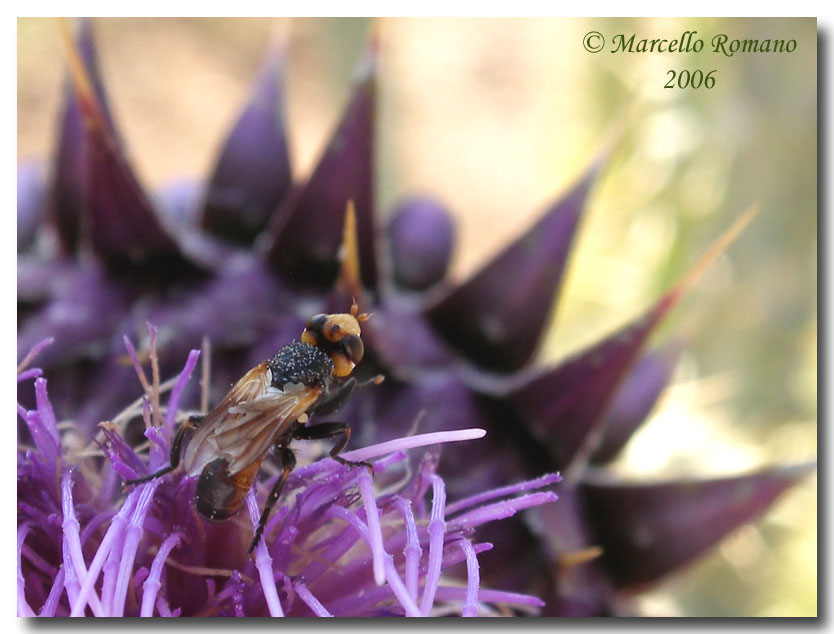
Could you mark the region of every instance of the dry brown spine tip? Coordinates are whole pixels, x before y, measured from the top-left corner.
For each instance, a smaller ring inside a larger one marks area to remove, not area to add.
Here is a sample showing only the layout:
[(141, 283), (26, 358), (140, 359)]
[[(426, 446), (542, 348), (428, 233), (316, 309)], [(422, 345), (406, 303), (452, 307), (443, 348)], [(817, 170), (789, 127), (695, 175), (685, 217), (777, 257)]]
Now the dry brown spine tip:
[(558, 563), (561, 568), (571, 568), (585, 563), (601, 556), (603, 552), (602, 546), (594, 545), (586, 548), (567, 552), (560, 554), (558, 558)]

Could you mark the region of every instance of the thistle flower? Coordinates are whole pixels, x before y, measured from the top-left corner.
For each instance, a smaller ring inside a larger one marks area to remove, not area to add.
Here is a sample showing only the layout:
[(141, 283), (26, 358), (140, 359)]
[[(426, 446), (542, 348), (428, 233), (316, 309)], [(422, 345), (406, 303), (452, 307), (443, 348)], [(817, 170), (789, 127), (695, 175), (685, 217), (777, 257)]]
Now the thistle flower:
[[(530, 611), (543, 605), (537, 597), (481, 587), (478, 555), (493, 548), (491, 543), (473, 541), (476, 527), (558, 499), (548, 488), (561, 479), (557, 473), (446, 503), (445, 482), (436, 472), (442, 445), (484, 437), (484, 430), (474, 429), (414, 435), (343, 454), (349, 461), (373, 461), (375, 482), (367, 469), (347, 466), (328, 458), (301, 467), (292, 474), (285, 489), (288, 502), (271, 520), (251, 562), (245, 551), (259, 517), (259, 497), (251, 491), (246, 500), (252, 527), (242, 518), (218, 526), (197, 518), (192, 506), (194, 479), (179, 474), (141, 484), (124, 496), (119, 495), (119, 482), (145, 473), (148, 468), (118, 430), (141, 409), (137, 406), (100, 425), (99, 452), (63, 453), (62, 440), (39, 368), (26, 369), (26, 365), (50, 340), (35, 347), (18, 373), (18, 381), (36, 380), (37, 409), (18, 408), (35, 446), (19, 455), (18, 602), (20, 616), (76, 616), (179, 616), (313, 616), (426, 616), (453, 613), (469, 616), (486, 615), (510, 608)], [(141, 408), (150, 447), (150, 468), (156, 468), (170, 451), (171, 425), (177, 418), (180, 398), (200, 354), (194, 350), (178, 378), (165, 386), (171, 390), (163, 421), (155, 420), (163, 387), (149, 383), (141, 368), (136, 366), (146, 391)], [(412, 473), (406, 458), (406, 450), (432, 445)], [(448, 575), (461, 562), (465, 571), (461, 581)], [(158, 369), (153, 328), (151, 358), (155, 377)]]
[[(423, 197), (410, 197), (389, 215), (384, 228), (374, 207), (373, 146), (377, 45), (370, 45), (358, 67), (351, 101), (318, 163), (305, 183), (295, 183), (286, 150), (281, 77), (283, 58), (279, 48), (269, 53), (250, 102), (234, 126), (205, 188), (190, 186), (148, 195), (130, 170), (97, 67), (90, 24), (83, 21), (71, 58), (71, 75), (50, 186), (31, 186), (31, 175), (19, 175), (21, 227), (18, 264), (19, 348), (24, 351), (50, 335), (56, 339), (38, 358), (53, 384), (51, 397), (60, 418), (72, 418), (86, 434), (135, 397), (135, 380), (121, 350), (124, 333), (147, 342), (136, 325), (156, 322), (163, 376), (176, 372), (172, 364), (209, 339), (214, 352), (213, 393), (220, 393), (245, 370), (297, 335), (310, 313), (344, 307), (353, 295), (374, 318), (367, 326), (365, 373), (387, 375), (384, 385), (356, 396), (341, 413), (362, 446), (406, 437), (416, 419), (421, 434), (484, 427), (486, 438), (463, 449), (450, 444), (436, 468), (450, 494), (461, 497), (558, 470), (566, 471), (559, 504), (534, 509), (483, 530), (490, 540), (503, 546), (480, 576), (484, 583), (542, 597), (545, 615), (592, 615), (630, 613), (626, 595), (660, 580), (717, 544), (728, 532), (763, 512), (774, 498), (808, 472), (808, 467), (779, 469), (722, 479), (639, 484), (617, 480), (605, 467), (641, 425), (672, 375), (679, 346), (646, 351), (646, 342), (693, 281), (686, 277), (631, 323), (552, 368), (532, 366), (588, 196), (609, 161), (602, 151), (568, 191), (547, 207), (538, 222), (467, 280), (457, 285), (446, 279), (455, 228), (441, 202)], [(358, 217), (353, 260), (341, 257), (345, 208), (352, 199)], [(35, 403), (37, 395), (24, 380), (19, 396), (21, 403)], [(56, 249), (43, 248), (46, 233), (56, 236)]]

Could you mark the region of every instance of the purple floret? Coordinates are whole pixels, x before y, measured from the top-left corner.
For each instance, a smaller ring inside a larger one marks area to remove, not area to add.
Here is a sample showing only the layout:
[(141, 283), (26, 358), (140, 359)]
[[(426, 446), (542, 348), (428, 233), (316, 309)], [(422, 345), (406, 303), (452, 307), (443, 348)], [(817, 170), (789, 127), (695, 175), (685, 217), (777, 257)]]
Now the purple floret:
[[(219, 524), (198, 519), (192, 508), (193, 480), (179, 472), (135, 486), (124, 497), (119, 486), (122, 480), (149, 472), (143, 452), (127, 443), (123, 435), (128, 419), (142, 416), (151, 456), (167, 456), (172, 437), (167, 428), (185, 417), (178, 407), (200, 353), (192, 350), (179, 376), (163, 383), (159, 378), (155, 330), (151, 328), (151, 373), (148, 377), (131, 342), (124, 341), (144, 391), (143, 398), (100, 427), (94, 443), (80, 454), (68, 455), (46, 392), (46, 379), (35, 377), (36, 410), (19, 409), (35, 444), (35, 450), (19, 453), (19, 469), (26, 485), (19, 489), (18, 600), (20, 615), (66, 616), (197, 615), (273, 616), (476, 615), (494, 613), (491, 603), (525, 606), (541, 605), (537, 598), (482, 588), (478, 554), (492, 548), (492, 544), (473, 542), (473, 526), (511, 515), (528, 506), (553, 502), (557, 496), (549, 491), (519, 494), (552, 486), (560, 478), (554, 474), (531, 481), (487, 491), (447, 506), (445, 482), (436, 472), (439, 446), (483, 438), (483, 429), (442, 431), (399, 438), (342, 454), (350, 461), (371, 461), (374, 470), (342, 464), (328, 457), (308, 463), (290, 474), (283, 497), (250, 561), (244, 549), (257, 525), (266, 487), (256, 486), (245, 498), (250, 522), (238, 518)], [(409, 461), (409, 450), (433, 446), (414, 469)], [(38, 513), (54, 517), (57, 530), (38, 525)], [(37, 376), (28, 366), (43, 343), (18, 368), (30, 378)], [(219, 567), (215, 560), (223, 550), (234, 567)], [(161, 412), (160, 391), (171, 389), (165, 413)], [(48, 492), (56, 487), (55, 469), (61, 469), (54, 501)]]

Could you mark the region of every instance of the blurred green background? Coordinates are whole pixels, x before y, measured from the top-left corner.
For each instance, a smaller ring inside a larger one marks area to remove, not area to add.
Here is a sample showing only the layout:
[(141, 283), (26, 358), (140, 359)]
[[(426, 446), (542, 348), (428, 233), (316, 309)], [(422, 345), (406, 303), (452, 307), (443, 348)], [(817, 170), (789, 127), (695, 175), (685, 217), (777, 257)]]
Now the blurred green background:
[[(347, 98), (352, 69), (372, 28), (379, 29), (382, 46), (378, 100), (378, 200), (384, 213), (401, 196), (419, 190), (445, 199), (459, 221), (459, 242), (452, 273), (462, 278), (524, 228), (595, 156), (617, 121), (625, 121), (626, 133), (590, 203), (554, 320), (540, 355), (543, 362), (558, 359), (592, 342), (641, 312), (685, 271), (705, 248), (751, 204), (761, 203), (761, 214), (679, 307), (656, 340), (685, 335), (691, 340), (672, 385), (647, 425), (632, 441), (615, 468), (636, 478), (736, 473), (767, 464), (815, 460), (817, 425), (817, 36), (815, 19), (392, 19), (373, 22), (362, 19), (264, 20), (256, 19), (105, 19), (95, 22), (102, 69), (116, 119), (142, 182), (153, 188), (182, 176), (204, 176), (211, 168), (218, 146), (245, 100), (270, 36), (289, 37), (288, 112), (292, 157), (298, 178), (308, 173)], [(808, 616), (817, 614), (816, 477), (782, 498), (760, 522), (737, 531), (712, 554), (638, 599), (647, 614)], [(54, 20), (18, 20), (18, 159), (47, 159), (53, 150), (65, 59)], [(705, 41), (704, 51), (686, 54), (610, 54), (613, 35), (674, 39), (689, 29)], [(716, 55), (709, 42), (719, 32), (738, 39), (796, 39), (793, 53)], [(714, 89), (664, 89), (669, 70), (716, 70)], [(583, 35), (594, 29), (609, 43), (595, 55), (582, 48)]]

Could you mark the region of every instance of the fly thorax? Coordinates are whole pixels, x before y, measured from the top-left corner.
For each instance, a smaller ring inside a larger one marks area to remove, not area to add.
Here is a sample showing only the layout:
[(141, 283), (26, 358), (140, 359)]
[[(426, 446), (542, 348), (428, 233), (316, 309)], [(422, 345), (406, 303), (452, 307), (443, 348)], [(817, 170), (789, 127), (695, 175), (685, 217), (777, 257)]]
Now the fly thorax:
[(272, 378), (271, 385), (276, 388), (289, 391), (295, 386), (304, 387), (323, 387), (329, 380), (333, 373), (333, 362), (325, 352), (311, 344), (295, 341), (280, 349), (268, 363)]

